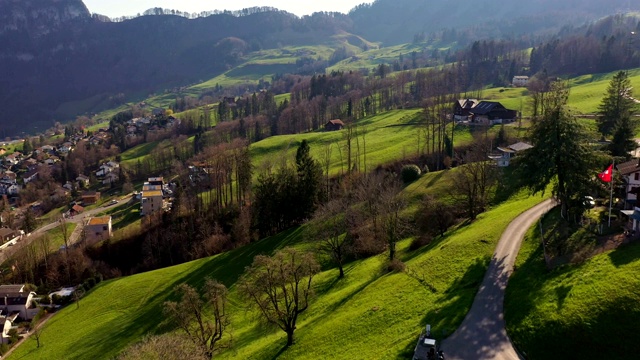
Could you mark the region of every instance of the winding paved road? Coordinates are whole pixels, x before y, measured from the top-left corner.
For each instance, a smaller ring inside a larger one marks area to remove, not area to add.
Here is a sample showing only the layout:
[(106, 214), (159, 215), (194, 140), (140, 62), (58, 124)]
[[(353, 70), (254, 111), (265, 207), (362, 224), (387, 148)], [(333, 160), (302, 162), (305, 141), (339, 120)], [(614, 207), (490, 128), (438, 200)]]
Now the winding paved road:
[[(131, 194), (119, 197), (119, 203), (106, 205), (106, 204), (84, 212), (80, 214), (65, 220), (68, 223), (73, 223), (78, 224), (72, 234), (70, 234), (69, 243), (71, 245), (77, 242), (80, 238), (82, 230), (87, 219), (99, 213), (104, 212), (114, 207), (120, 206), (131, 197)], [(40, 235), (57, 227), (61, 224), (57, 221), (52, 223), (42, 226), (35, 230), (28, 236), (23, 237), (16, 246), (10, 247), (0, 250), (0, 265), (8, 259), (19, 249), (29, 244)]]
[(521, 358), (515, 350), (506, 332), (504, 319), (503, 306), (506, 286), (525, 234), (532, 225), (546, 212), (552, 208), (555, 204), (553, 200), (547, 200), (524, 212), (512, 221), (502, 235), (471, 309), (458, 329), (448, 338), (444, 341), (442, 347), (447, 360), (516, 360)]

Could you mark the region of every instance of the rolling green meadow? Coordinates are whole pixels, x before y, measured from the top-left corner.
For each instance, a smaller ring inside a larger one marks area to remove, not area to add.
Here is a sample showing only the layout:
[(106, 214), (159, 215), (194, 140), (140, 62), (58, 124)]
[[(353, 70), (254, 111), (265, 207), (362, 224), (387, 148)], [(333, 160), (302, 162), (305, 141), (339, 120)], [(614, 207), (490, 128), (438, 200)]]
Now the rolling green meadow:
[[(521, 193), (480, 216), (476, 222), (462, 224), (426, 247), (413, 251), (408, 250), (411, 238), (399, 242), (399, 257), (410, 271), (403, 273), (388, 273), (385, 266), (387, 254), (353, 261), (347, 265), (345, 278), (338, 280), (338, 270), (322, 259), (323, 271), (314, 278), (315, 298), (310, 308), (299, 319), (295, 345), (283, 351), (286, 335), (278, 330), (264, 327), (239, 299), (235, 286), (239, 276), (257, 254), (271, 254), (280, 249), (291, 246), (312, 251), (316, 246), (306, 240), (305, 225), (223, 254), (168, 268), (104, 282), (89, 292), (80, 302), (80, 306), (67, 306), (48, 321), (41, 335), (41, 347), (37, 349), (35, 341), (27, 341), (11, 355), (9, 359), (81, 359), (94, 358), (109, 359), (145, 335), (173, 330), (162, 322), (162, 306), (164, 301), (175, 299), (171, 289), (184, 282), (200, 287), (206, 277), (216, 278), (229, 287), (234, 347), (220, 354), (219, 358), (267, 359), (278, 358), (312, 359), (337, 357), (358, 359), (377, 358), (405, 358), (411, 355), (418, 335), (426, 323), (432, 324), (439, 338), (454, 332), (470, 307), (499, 237), (510, 221), (520, 213), (542, 201), (543, 197)], [(436, 194), (449, 186), (451, 171), (429, 173), (405, 189), (405, 194), (414, 204), (421, 194)]]
[[(543, 260), (539, 224), (535, 224), (527, 234), (516, 263), (516, 270), (508, 284), (505, 301), (505, 317), (508, 332), (516, 346), (531, 359), (557, 359), (605, 357), (609, 359), (629, 359), (640, 352), (640, 344), (637, 340), (637, 325), (640, 321), (640, 246), (637, 242), (596, 256), (579, 265), (565, 265), (548, 271)], [(556, 211), (545, 216), (542, 228), (548, 227), (549, 217), (558, 216)]]

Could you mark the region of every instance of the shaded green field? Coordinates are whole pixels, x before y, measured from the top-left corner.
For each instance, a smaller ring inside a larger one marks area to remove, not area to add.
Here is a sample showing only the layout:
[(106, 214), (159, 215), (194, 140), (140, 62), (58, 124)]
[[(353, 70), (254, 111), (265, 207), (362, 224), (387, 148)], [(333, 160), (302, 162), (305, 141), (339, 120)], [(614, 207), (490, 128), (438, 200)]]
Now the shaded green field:
[[(259, 326), (237, 297), (235, 284), (239, 276), (256, 254), (270, 254), (288, 245), (311, 250), (314, 245), (304, 242), (305, 227), (301, 227), (224, 254), (172, 267), (101, 283), (82, 300), (79, 308), (70, 306), (62, 310), (47, 323), (41, 335), (42, 347), (37, 348), (35, 341), (24, 342), (9, 359), (108, 359), (148, 333), (159, 333), (171, 330), (161, 325), (162, 302), (172, 298), (170, 292), (175, 285), (186, 282), (199, 287), (207, 275), (219, 279), (230, 288), (234, 348), (221, 354), (218, 358), (231, 359), (317, 359), (321, 358), (378, 359), (410, 358), (418, 334), (427, 322), (433, 325), (439, 336), (445, 336), (455, 330), (470, 307), (496, 243), (507, 224), (521, 212), (540, 202), (542, 198), (521, 194), (500, 206), (481, 215), (477, 221), (450, 231), (446, 237), (416, 251), (408, 251), (410, 238), (399, 243), (399, 256), (422, 281), (403, 273), (390, 274), (383, 270), (387, 254), (348, 263), (346, 267), (346, 278), (337, 281), (338, 270), (327, 266), (314, 280), (316, 298), (309, 310), (301, 316), (296, 333), (296, 344), (285, 352), (281, 351), (285, 341), (284, 333)], [(420, 191), (441, 191), (448, 175), (432, 173)]]
[(509, 334), (520, 350), (527, 354), (529, 359), (583, 359), (604, 356), (608, 359), (634, 359), (640, 351), (640, 344), (637, 340), (640, 321), (640, 244), (636, 243), (596, 256), (580, 265), (565, 266), (548, 271), (544, 265), (538, 223), (528, 232), (516, 263), (516, 270), (508, 285), (505, 303), (505, 318)]

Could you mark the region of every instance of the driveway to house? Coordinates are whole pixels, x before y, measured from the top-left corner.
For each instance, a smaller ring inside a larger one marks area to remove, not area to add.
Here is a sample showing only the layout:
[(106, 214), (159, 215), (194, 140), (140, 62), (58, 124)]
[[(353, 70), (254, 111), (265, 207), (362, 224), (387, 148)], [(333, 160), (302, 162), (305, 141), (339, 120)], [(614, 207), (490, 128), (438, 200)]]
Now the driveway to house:
[[(110, 208), (122, 205), (124, 201), (130, 198), (133, 194), (129, 194), (119, 198), (119, 203), (112, 205), (102, 206), (86, 211), (81, 214), (65, 219), (66, 223), (76, 223), (77, 225), (75, 229), (69, 238), (69, 244), (71, 245), (78, 241), (82, 232), (82, 230), (87, 219)], [(18, 249), (28, 245), (36, 238), (40, 235), (59, 226), (61, 222), (57, 221), (52, 223), (42, 226), (29, 234), (31, 235), (23, 237), (15, 246), (4, 248), (0, 253), (0, 264), (11, 257), (12, 254)]]
[(502, 235), (471, 309), (460, 326), (449, 338), (445, 339), (442, 346), (446, 359), (465, 360), (516, 360), (521, 358), (515, 350), (506, 332), (503, 309), (505, 291), (508, 279), (513, 270), (513, 266), (525, 234), (538, 219), (555, 205), (554, 200), (547, 200), (523, 213), (511, 222)]

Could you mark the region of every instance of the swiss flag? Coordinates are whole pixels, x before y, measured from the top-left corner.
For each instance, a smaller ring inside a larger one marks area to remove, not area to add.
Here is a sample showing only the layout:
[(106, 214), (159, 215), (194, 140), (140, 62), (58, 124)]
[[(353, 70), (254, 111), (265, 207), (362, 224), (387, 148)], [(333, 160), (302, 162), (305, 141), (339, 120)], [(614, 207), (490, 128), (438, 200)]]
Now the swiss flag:
[(598, 174), (598, 177), (604, 182), (611, 182), (612, 180), (613, 164), (612, 164), (603, 172)]

